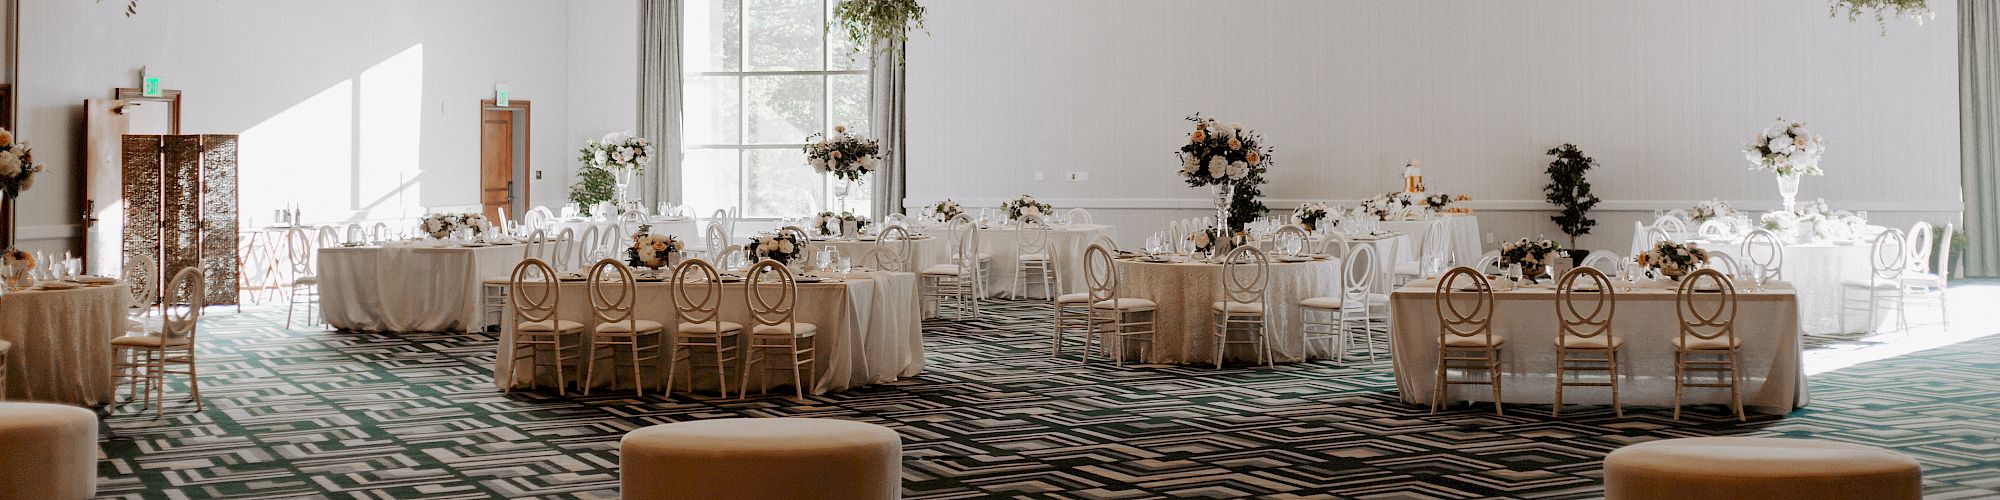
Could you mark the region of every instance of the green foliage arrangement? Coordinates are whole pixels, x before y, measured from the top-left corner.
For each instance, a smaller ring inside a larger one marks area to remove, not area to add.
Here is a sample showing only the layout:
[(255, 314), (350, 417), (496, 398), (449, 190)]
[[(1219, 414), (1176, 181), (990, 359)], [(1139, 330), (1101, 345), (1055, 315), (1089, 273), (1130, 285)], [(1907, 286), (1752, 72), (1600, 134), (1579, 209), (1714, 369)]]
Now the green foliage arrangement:
[(579, 205), (579, 211), (584, 215), (591, 215), (592, 207), (601, 202), (610, 201), (614, 198), (616, 189), (616, 180), (611, 172), (603, 168), (585, 164), (578, 172), (579, 180), (571, 186), (569, 194), (570, 199)]
[(1935, 18), (1935, 12), (1928, 7), (1927, 0), (1832, 0), (1829, 10), (1829, 15), (1838, 16), (1844, 13), (1850, 22), (1858, 20), (1866, 11), (1872, 11), (1875, 19), (1886, 35), (1886, 24), (1888, 17), (1906, 17), (1916, 20), (1920, 25), (1924, 20)]
[(1544, 187), (1546, 201), (1562, 208), (1561, 213), (1551, 218), (1570, 238), (1570, 248), (1576, 248), (1575, 239), (1590, 232), (1597, 222), (1588, 217), (1588, 212), (1601, 200), (1591, 192), (1591, 186), (1585, 177), (1586, 172), (1595, 165), (1595, 161), (1585, 155), (1574, 144), (1565, 144), (1548, 150), (1546, 154), (1557, 157), (1549, 165), (1546, 171), (1550, 178), (1550, 183)]
[(925, 8), (915, 0), (841, 0), (834, 8), (828, 29), (843, 28), (858, 53), (875, 46), (875, 42), (882, 42), (888, 49), (898, 51), (898, 63), (902, 63), (902, 56), (899, 49), (907, 42), (910, 31), (923, 29)]

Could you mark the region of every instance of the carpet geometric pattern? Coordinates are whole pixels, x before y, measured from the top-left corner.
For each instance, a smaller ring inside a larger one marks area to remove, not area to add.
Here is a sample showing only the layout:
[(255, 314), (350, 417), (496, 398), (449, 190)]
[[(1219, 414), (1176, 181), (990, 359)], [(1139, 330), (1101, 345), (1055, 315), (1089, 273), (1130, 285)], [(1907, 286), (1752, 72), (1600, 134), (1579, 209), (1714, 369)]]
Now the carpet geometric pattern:
[(286, 329), (282, 309), (248, 308), (243, 314), (215, 312), (204, 318), (200, 349), (206, 411), (195, 412), (183, 386), (171, 384), (165, 418), (131, 404), (104, 421), (99, 494), (110, 498), (253, 498), (298, 497), (428, 498), (617, 497), (617, 440), (627, 431), (652, 424), (724, 417), (827, 417), (883, 424), (904, 438), (904, 484), (907, 498), (1047, 497), (1052, 498), (1584, 498), (1601, 496), (1600, 459), (1614, 448), (1654, 439), (1722, 435), (1812, 437), (1887, 447), (1915, 456), (1924, 464), (1927, 497), (1952, 498), (2000, 497), (2000, 339), (1993, 337), (1813, 376), (1811, 406), (1787, 416), (1763, 415), (1739, 424), (1721, 407), (1691, 407), (1686, 422), (1673, 422), (1666, 407), (1629, 407), (1620, 419), (1607, 408), (1570, 406), (1558, 420), (1545, 405), (1511, 405), (1506, 416), (1493, 416), (1489, 406), (1457, 406), (1438, 416), (1399, 402), (1389, 364), (1339, 367), (1324, 361), (1265, 368), (1078, 364), (1073, 345), (1060, 360), (1050, 358), (1045, 308), (1033, 303), (995, 301), (981, 320), (925, 322), (929, 368), (911, 379), (795, 401), (775, 394), (741, 401), (689, 395), (633, 397), (629, 391), (601, 391), (587, 397), (540, 392), (499, 393), (491, 383), (494, 335), (353, 333)]

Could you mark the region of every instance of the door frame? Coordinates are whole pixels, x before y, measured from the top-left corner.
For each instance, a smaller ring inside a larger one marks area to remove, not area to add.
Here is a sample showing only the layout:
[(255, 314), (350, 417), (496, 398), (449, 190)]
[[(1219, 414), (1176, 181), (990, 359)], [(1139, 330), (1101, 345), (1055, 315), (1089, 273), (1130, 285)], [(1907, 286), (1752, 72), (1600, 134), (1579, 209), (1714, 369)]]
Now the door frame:
[(182, 91), (175, 89), (162, 89), (160, 96), (145, 96), (141, 88), (114, 88), (113, 99), (129, 101), (158, 102), (168, 103), (170, 110), (171, 128), (170, 135), (182, 135), (181, 129), (182, 105)]
[[(483, 127), (483, 113), (490, 109), (497, 108), (515, 111), (518, 119), (514, 125), (522, 128), (519, 136), (524, 139), (522, 146), (523, 155), (519, 160), (522, 166), (522, 172), (529, 177), (516, 180), (522, 188), (522, 199), (519, 205), (525, 207), (532, 206), (532, 177), (534, 170), (532, 164), (532, 101), (519, 99), (510, 99), (509, 104), (505, 106), (498, 105), (496, 99), (482, 99), (474, 118)], [(509, 216), (517, 218), (524, 214), (510, 212)], [(483, 143), (478, 146), (483, 148)]]

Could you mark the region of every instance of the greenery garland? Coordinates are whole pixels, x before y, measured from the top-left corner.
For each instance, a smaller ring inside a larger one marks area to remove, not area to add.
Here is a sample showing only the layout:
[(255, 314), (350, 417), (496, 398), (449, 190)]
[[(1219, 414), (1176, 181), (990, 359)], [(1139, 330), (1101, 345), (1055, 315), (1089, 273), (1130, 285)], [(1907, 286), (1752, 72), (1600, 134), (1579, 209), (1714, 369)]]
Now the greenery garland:
[(837, 28), (844, 30), (858, 54), (876, 42), (885, 42), (885, 50), (896, 51), (899, 66), (903, 61), (900, 48), (907, 42), (909, 31), (923, 29), (925, 8), (915, 0), (841, 0), (833, 9), (833, 17), (829, 22), (828, 31)]
[(1844, 12), (1850, 22), (1858, 20), (1865, 11), (1873, 11), (1873, 16), (1882, 30), (1886, 35), (1886, 22), (1891, 13), (1896, 17), (1908, 17), (1921, 23), (1928, 18), (1934, 18), (1936, 13), (1927, 6), (1927, 0), (1832, 0), (1829, 10), (1829, 16), (1838, 16)]
[(1562, 208), (1561, 213), (1551, 218), (1570, 238), (1570, 248), (1576, 248), (1575, 238), (1589, 233), (1596, 221), (1588, 217), (1588, 212), (1601, 200), (1591, 193), (1591, 185), (1585, 178), (1586, 172), (1596, 165), (1594, 159), (1584, 156), (1576, 146), (1567, 143), (1549, 150), (1545, 153), (1556, 157), (1545, 170), (1552, 181), (1544, 188), (1546, 201)]

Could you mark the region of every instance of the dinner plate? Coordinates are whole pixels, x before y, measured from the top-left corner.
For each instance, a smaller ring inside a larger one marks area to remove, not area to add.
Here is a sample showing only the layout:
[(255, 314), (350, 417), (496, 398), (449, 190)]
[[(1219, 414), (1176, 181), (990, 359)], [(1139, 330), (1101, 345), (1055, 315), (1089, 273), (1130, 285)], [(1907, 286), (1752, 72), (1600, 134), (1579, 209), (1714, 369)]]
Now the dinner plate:
[(1298, 256), (1280, 256), (1276, 259), (1281, 262), (1291, 263), (1306, 262), (1314, 260), (1312, 257)]
[(84, 284), (107, 284), (114, 283), (118, 280), (109, 277), (85, 275), (74, 277), (68, 281)]
[(818, 276), (797, 276), (794, 281), (801, 283), (820, 283), (826, 281), (826, 279)]

